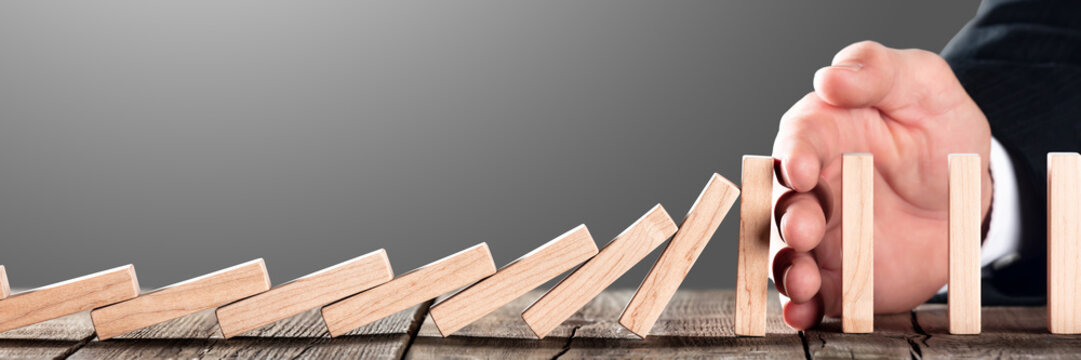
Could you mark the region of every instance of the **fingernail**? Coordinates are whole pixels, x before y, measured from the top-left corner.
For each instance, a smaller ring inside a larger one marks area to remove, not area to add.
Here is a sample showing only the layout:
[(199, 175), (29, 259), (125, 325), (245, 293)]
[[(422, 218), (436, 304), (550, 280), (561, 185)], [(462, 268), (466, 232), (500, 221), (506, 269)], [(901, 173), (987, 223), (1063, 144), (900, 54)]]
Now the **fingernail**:
[(864, 66), (860, 63), (846, 62), (844, 63), (840, 63), (829, 66), (829, 68), (845, 69), (851, 71), (858, 71)]

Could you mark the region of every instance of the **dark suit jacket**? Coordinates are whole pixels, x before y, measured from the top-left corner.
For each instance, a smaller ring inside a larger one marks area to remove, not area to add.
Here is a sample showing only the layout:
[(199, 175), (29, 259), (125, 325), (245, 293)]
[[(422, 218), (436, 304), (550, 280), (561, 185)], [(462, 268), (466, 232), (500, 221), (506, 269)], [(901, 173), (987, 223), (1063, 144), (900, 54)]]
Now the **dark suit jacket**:
[(1005, 259), (984, 268), (983, 304), (1045, 304), (1047, 270), (1046, 223), (1046, 153), (1051, 152), (1081, 152), (1081, 1), (1042, 1), (986, 0), (981, 5), (976, 16), (943, 50), (942, 55), (951, 66), (966, 90), (987, 116), (994, 137), (1005, 147), (1012, 158), (1019, 187), (1021, 206), (1022, 245), (1018, 257)]

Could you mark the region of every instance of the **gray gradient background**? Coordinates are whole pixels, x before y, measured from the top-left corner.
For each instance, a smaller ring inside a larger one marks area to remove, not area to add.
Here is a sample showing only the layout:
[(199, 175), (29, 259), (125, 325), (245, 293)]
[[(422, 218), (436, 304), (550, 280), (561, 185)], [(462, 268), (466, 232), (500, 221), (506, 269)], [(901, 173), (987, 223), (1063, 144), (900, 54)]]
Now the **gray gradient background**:
[[(847, 43), (871, 38), (892, 46), (940, 50), (975, 12), (975, 1), (868, 2), (864, 1), (412, 1), (59, 1), (0, 1), (0, 264), (6, 265), (13, 287), (33, 287), (132, 262), (144, 287), (160, 286), (263, 256), (275, 284), (383, 247), (399, 274), (482, 241), (489, 244), (500, 266), (582, 222), (588, 225), (600, 247), (659, 201), (679, 222), (713, 171), (738, 181), (742, 154), (769, 154), (780, 114), (811, 88), (812, 73)], [(738, 204), (686, 279), (686, 287), (733, 287), (734, 283)], [(656, 256), (656, 252), (615, 284), (636, 287)]]

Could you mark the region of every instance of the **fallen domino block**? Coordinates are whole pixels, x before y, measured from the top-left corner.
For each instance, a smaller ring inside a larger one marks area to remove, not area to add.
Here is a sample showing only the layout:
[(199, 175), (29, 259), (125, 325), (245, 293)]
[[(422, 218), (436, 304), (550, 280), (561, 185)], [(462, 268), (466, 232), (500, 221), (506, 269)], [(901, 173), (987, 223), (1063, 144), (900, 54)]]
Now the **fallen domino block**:
[(256, 259), (245, 263), (165, 287), (129, 300), (93, 310), (90, 315), (99, 340), (104, 340), (166, 321), (203, 310), (212, 308), (268, 290), (270, 283), (263, 259)]
[(480, 280), (495, 273), (496, 268), (486, 242), (475, 246), (399, 276), (388, 282), (361, 293), (349, 297), (321, 308), (322, 316), (331, 336), (336, 337), (343, 335), (352, 330)]
[(949, 332), (953, 334), (979, 334), (981, 330), (981, 283), (980, 253), (982, 241), (981, 180), (981, 158), (975, 154), (950, 154), (948, 158), (949, 237), (948, 244), (949, 261), (948, 304)]
[(1048, 265), (1048, 282), (1047, 315), (1049, 331), (1054, 334), (1081, 334), (1081, 312), (1077, 308), (1077, 301), (1081, 300), (1081, 241), (1081, 156), (1077, 153), (1048, 153), (1047, 158), (1047, 182), (1048, 236), (1047, 243)]
[(594, 257), (573, 272), (542, 296), (522, 313), (522, 317), (538, 338), (542, 338), (594, 298), (648, 254), (676, 232), (677, 226), (662, 206), (658, 204), (615, 238)]
[(14, 295), (0, 301), (0, 332), (6, 331), (44, 321), (116, 303), (136, 297), (139, 293), (139, 287), (133, 265), (126, 265), (28, 291)]
[(874, 207), (873, 203), (874, 185), (874, 166), (872, 154), (863, 153), (849, 153), (843, 155), (841, 195), (842, 237), (842, 331), (846, 333), (873, 333), (874, 253)]
[(6, 268), (2, 265), (0, 265), (0, 299), (7, 298), (10, 294), (10, 288), (6, 273)]
[(715, 172), (711, 177), (679, 227), (679, 229), (662, 253), (620, 316), (618, 323), (644, 339), (661, 314), (728, 212), (740, 193), (739, 187)]
[(497, 271), (495, 275), (476, 283), (431, 307), (429, 313), (438, 330), (445, 337), (486, 315), (596, 255), (598, 248), (585, 225), (580, 225), (505, 266)]
[(772, 157), (754, 156), (745, 156), (743, 160), (741, 185), (743, 190), (741, 202), (739, 239), (737, 261), (737, 282), (734, 333), (743, 336), (765, 336), (767, 315), (769, 258), (774, 161)]
[(323, 306), (389, 281), (393, 278), (393, 272), (385, 251), (380, 249), (275, 287), (270, 290), (218, 308), (216, 314), (220, 328), (225, 338), (229, 338), (317, 307)]

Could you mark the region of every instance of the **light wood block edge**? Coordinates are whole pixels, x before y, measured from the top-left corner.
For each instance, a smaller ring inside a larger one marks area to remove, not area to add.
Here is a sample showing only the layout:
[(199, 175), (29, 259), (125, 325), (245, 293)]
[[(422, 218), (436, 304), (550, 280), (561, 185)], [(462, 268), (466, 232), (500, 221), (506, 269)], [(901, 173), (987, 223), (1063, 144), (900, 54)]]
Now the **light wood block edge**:
[(670, 301), (725, 217), (740, 194), (740, 188), (719, 174), (714, 173), (698, 196), (680, 225), (678, 230), (663, 251), (619, 317), (619, 323), (624, 327), (641, 338), (645, 338)]
[(662, 206), (658, 204), (607, 244), (598, 254), (567, 276), (522, 312), (522, 318), (538, 338), (543, 338), (560, 324), (579, 310), (648, 254), (676, 232), (677, 226)]
[(980, 253), (982, 240), (981, 187), (981, 158), (975, 154), (950, 154), (948, 158), (949, 182), (948, 190), (949, 206), (949, 275), (948, 308), (949, 332), (953, 334), (979, 334), (981, 330), (981, 283)]
[(167, 286), (126, 301), (92, 310), (90, 315), (99, 340), (105, 340), (166, 321), (218, 306), (266, 291), (271, 287), (264, 260), (260, 258)]
[(1047, 318), (1049, 331), (1054, 334), (1081, 334), (1081, 312), (1076, 303), (1081, 300), (1081, 233), (1081, 156), (1077, 153), (1048, 153), (1047, 158), (1047, 194), (1048, 228), (1047, 251), (1048, 262), (1047, 275)]
[(393, 278), (393, 271), (385, 249), (379, 249), (307, 275), (275, 287), (267, 291), (218, 308), (215, 313), (224, 338), (230, 338), (317, 307), (323, 306), (389, 281)]
[(874, 167), (872, 154), (849, 153), (843, 155), (841, 208), (842, 222), (842, 331), (846, 333), (873, 333), (874, 295)]
[(493, 275), (466, 288), (432, 306), (428, 312), (439, 333), (446, 337), (561, 274), (588, 260), (598, 253), (598, 247), (585, 225), (579, 225), (528, 253), (500, 269)]
[(336, 337), (407, 308), (424, 302), (486, 278), (497, 271), (487, 243), (481, 243), (401, 275), (386, 283), (323, 307), (321, 314), (330, 335)]
[(134, 267), (129, 264), (19, 293), (0, 300), (0, 333), (9, 330), (109, 305), (136, 297), (140, 291)]
[(3, 299), (9, 297), (11, 292), (6, 272), (6, 268), (2, 265), (0, 265), (0, 299)]
[(774, 168), (774, 158), (766, 156), (744, 156), (742, 167), (742, 195), (740, 213), (740, 229), (737, 256), (737, 279), (734, 330), (735, 334), (743, 336), (765, 336), (767, 323), (768, 279), (770, 269), (769, 248), (771, 234), (772, 208), (772, 195)]

